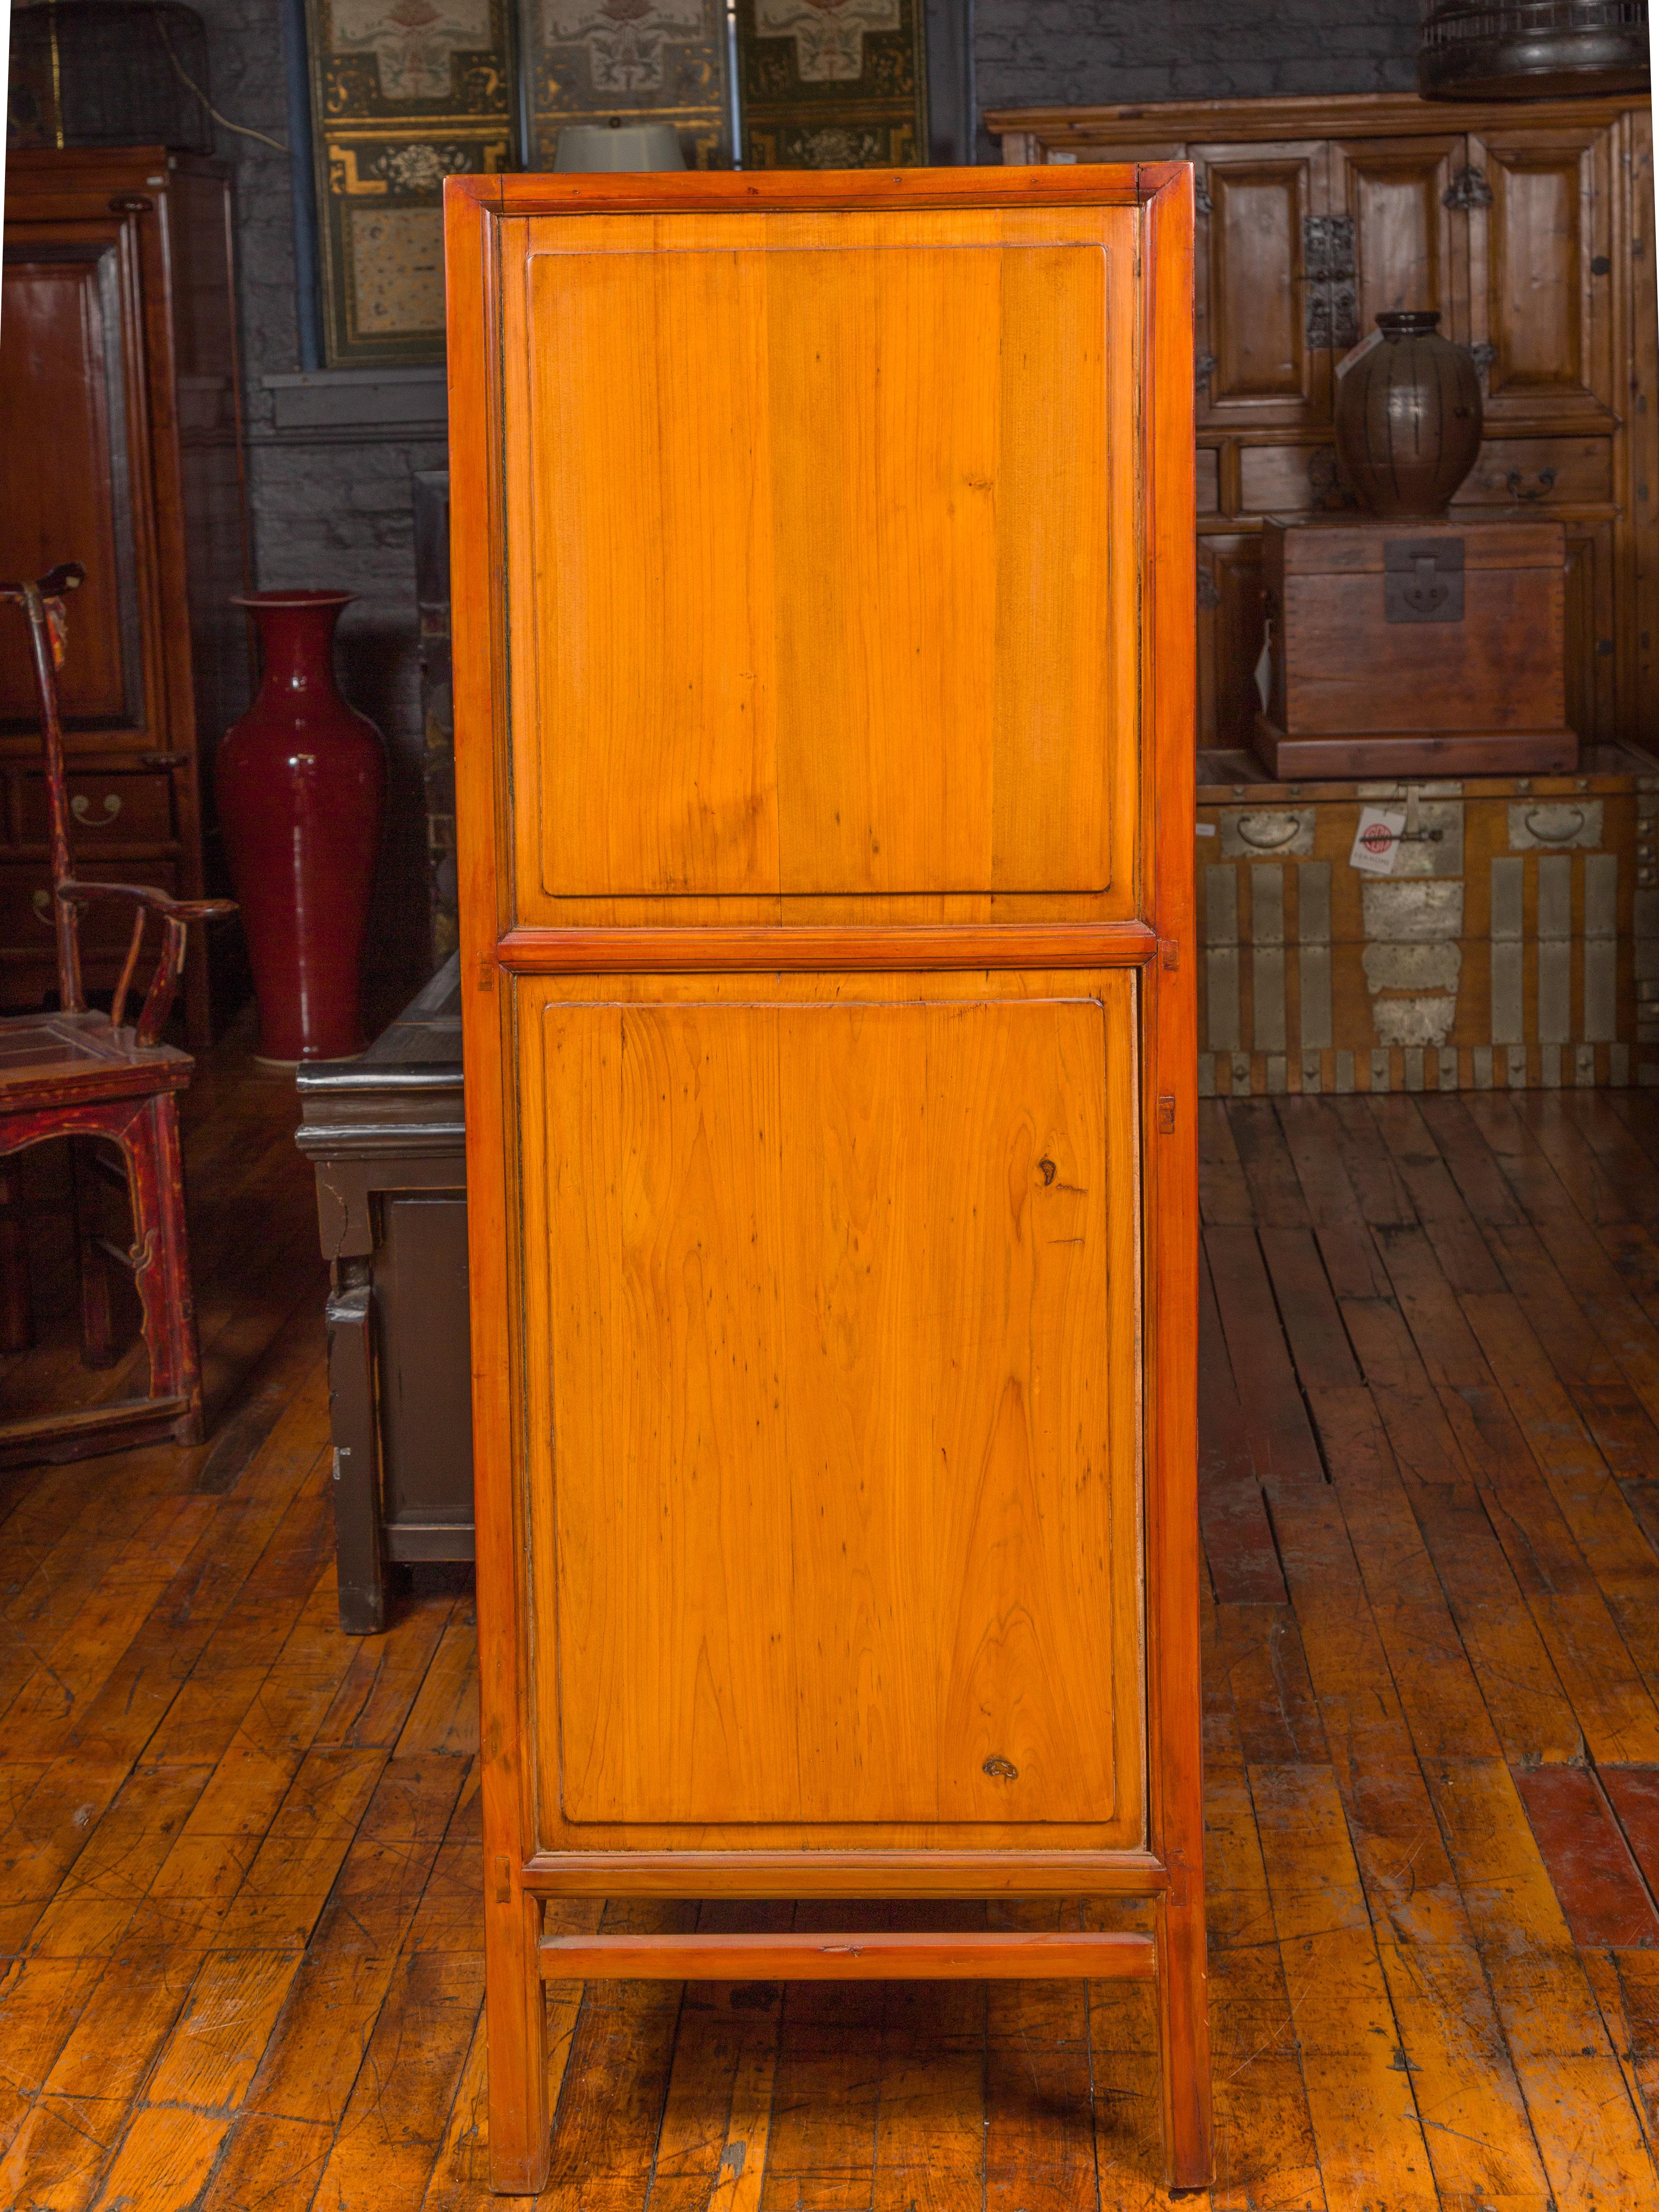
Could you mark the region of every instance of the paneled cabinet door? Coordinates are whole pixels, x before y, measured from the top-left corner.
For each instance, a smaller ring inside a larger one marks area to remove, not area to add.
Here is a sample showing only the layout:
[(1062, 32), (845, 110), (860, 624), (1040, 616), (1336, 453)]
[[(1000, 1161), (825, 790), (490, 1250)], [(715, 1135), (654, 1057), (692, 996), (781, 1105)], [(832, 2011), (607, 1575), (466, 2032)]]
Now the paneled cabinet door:
[(1567, 722), (1584, 744), (1611, 741), (1617, 735), (1613, 531), (1611, 520), (1566, 523), (1565, 690)]
[(1260, 534), (1252, 532), (1200, 537), (1199, 543), (1199, 744), (1203, 748), (1248, 749), (1252, 742), (1255, 718), (1261, 704), (1255, 678), (1266, 635)]
[(1443, 335), (1467, 343), (1468, 310), (1467, 225), (1461, 214), (1459, 179), (1467, 164), (1467, 141), (1458, 133), (1437, 136), (1336, 141), (1331, 147), (1331, 199), (1340, 218), (1351, 225), (1357, 299), (1355, 317), (1361, 338), (1374, 331), (1377, 313), (1391, 309), (1437, 309)]
[(1352, 343), (1354, 307), (1351, 241), (1328, 205), (1328, 148), (1322, 141), (1192, 146), (1199, 191), (1195, 319), (1199, 427), (1239, 429), (1313, 427), (1328, 419), (1333, 345), (1340, 352)]
[[(143, 425), (143, 365), (128, 344), (123, 316), (123, 294), (137, 279), (130, 225), (106, 219), (75, 223), (12, 222), (7, 228), (0, 374), (0, 575), (38, 575), (62, 561), (79, 560), (88, 574), (74, 604), (75, 650), (66, 657), (59, 683), (66, 730), (111, 732), (140, 726), (160, 702), (145, 700), (145, 626), (150, 617), (141, 586), (151, 526), (147, 483), (132, 464)], [(38, 714), (21, 619), (9, 612), (0, 633), (0, 729), (33, 736)], [(15, 434), (16, 426), (33, 422), (60, 425), (52, 439)]]
[(1613, 131), (1602, 126), (1541, 129), (1534, 116), (1522, 127), (1469, 137), (1470, 343), (1491, 349), (1485, 390), (1488, 428), (1506, 418), (1613, 419), (1614, 410), (1611, 286)]

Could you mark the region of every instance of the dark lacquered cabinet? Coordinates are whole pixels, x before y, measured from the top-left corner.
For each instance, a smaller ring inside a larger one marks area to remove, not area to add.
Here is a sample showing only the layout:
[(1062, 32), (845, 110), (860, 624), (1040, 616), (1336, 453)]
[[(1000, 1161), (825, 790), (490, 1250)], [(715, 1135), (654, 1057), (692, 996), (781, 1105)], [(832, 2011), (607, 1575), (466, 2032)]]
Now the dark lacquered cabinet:
[(316, 1170), (320, 1233), (332, 1285), (327, 1308), (340, 1615), (349, 1633), (374, 1633), (384, 1625), (388, 1570), (418, 1562), (471, 1560), (473, 1550), (466, 1210), (458, 963), (454, 957), (361, 1058), (303, 1066), (297, 1073), (302, 1117), (297, 1141)]
[[(212, 750), (247, 698), (249, 658), (246, 619), (229, 602), (248, 578), (228, 177), (222, 164), (153, 147), (13, 153), (7, 161), (0, 351), (0, 577), (34, 576), (72, 559), (88, 572), (72, 603), (61, 684), (76, 871), (197, 897), (208, 885), (204, 849)], [(0, 609), (0, 1011), (36, 1006), (54, 984), (53, 945), (36, 711), (21, 616)], [(89, 912), (82, 942), (88, 988), (109, 990), (118, 979), (129, 923), (114, 908)], [(194, 945), (186, 973), (185, 1010), (191, 1043), (206, 1044), (211, 1027), (207, 945)], [(221, 933), (215, 959), (234, 960), (234, 937)]]

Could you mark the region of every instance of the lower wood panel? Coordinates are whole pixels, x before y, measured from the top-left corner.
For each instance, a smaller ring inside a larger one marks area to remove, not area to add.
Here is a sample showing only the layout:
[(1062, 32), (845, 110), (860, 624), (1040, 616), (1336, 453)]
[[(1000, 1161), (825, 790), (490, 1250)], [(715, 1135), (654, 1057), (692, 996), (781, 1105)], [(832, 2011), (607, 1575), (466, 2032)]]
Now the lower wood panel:
[(1064, 996), (914, 978), (885, 1003), (864, 984), (806, 977), (761, 1000), (738, 978), (720, 996), (629, 1003), (525, 987), (526, 1252), (548, 1257), (526, 1267), (527, 1369), (546, 1392), (528, 1425), (542, 1836), (550, 1846), (607, 1824), (643, 1847), (642, 1827), (752, 1829), (750, 1843), (787, 1843), (771, 1824), (836, 1825), (871, 1847), (910, 1840), (917, 1825), (1086, 1826), (1106, 1849), (1140, 1836), (1133, 980), (1114, 975), (1065, 979)]

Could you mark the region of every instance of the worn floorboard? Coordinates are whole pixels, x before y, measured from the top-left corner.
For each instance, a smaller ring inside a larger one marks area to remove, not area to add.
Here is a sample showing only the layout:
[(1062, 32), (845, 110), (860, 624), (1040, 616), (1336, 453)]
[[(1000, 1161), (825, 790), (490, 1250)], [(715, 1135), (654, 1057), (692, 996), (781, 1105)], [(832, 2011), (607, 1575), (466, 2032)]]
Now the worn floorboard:
[[(1645, 1095), (1577, 1093), (1205, 1103), (1201, 1139), (1206, 1256), (1200, 1371), (1206, 1773), (1218, 2212), (1659, 2212), (1659, 1108)], [(335, 1616), (319, 1263), (290, 1089), (231, 1044), (203, 1066), (187, 1116), (195, 1255), (214, 1425), (204, 1444), (20, 1471), (0, 1483), (0, 2208), (74, 2212), (483, 2212), (488, 2193), (474, 1638), (465, 1576), (426, 1570), (380, 1638), (346, 1639)], [(544, 2204), (573, 2212), (1145, 2212), (1164, 2206), (1152, 1993), (1132, 1985), (605, 1984), (548, 1990), (556, 2132)], [(128, 1368), (90, 1374), (76, 1358), (64, 1177), (44, 1152), (27, 1171), (40, 1341), (0, 1367), (7, 1404), (107, 1395)], [(567, 1905), (568, 1927), (830, 1926), (847, 1906)], [(863, 1907), (867, 1924), (1119, 1925), (1132, 1906)]]

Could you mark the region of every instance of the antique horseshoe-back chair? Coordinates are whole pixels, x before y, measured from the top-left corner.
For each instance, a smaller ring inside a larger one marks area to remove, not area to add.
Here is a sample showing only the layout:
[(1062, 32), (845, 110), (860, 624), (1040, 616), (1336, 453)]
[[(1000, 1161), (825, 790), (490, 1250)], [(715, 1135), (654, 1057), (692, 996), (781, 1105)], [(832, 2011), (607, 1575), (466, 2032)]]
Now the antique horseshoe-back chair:
[[(37, 581), (0, 584), (0, 600), (21, 605), (27, 623), (43, 732), (59, 1010), (0, 1020), (0, 1349), (21, 1352), (33, 1340), (27, 1256), (18, 1207), (15, 1154), (36, 1142), (68, 1138), (76, 1165), (83, 1359), (92, 1367), (112, 1364), (107, 1263), (114, 1260), (133, 1273), (149, 1366), (147, 1395), (0, 1422), (0, 1466), (82, 1456), (171, 1436), (183, 1444), (198, 1441), (202, 1425), (202, 1386), (188, 1256), (176, 1095), (189, 1084), (193, 1060), (161, 1039), (185, 962), (187, 924), (234, 913), (229, 901), (178, 901), (149, 886), (80, 881), (71, 874), (68, 809), (56, 672), (64, 655), (66, 597), (84, 578), (79, 563), (65, 563)], [(93, 900), (125, 900), (136, 908), (131, 944), (109, 1015), (88, 1008), (82, 981), (79, 915)], [(132, 1212), (133, 1244), (125, 1251), (100, 1235), (91, 1193), (99, 1143), (118, 1152)], [(149, 915), (159, 916), (162, 934), (155, 969), (135, 1023), (125, 1018)]]

